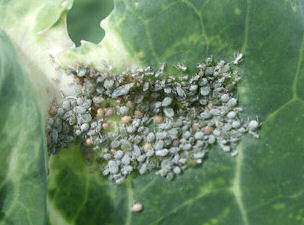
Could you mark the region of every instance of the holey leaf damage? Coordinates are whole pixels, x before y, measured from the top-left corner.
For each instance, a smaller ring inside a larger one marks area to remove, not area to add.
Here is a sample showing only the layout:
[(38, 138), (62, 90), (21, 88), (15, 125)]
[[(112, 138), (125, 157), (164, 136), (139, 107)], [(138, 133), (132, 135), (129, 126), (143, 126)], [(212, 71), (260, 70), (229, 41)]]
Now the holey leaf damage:
[[(242, 81), (238, 86), (238, 96), (244, 111), (243, 119), (258, 117), (263, 126), (259, 132), (260, 140), (245, 136), (238, 148), (240, 154), (234, 158), (214, 146), (203, 165), (188, 169), (171, 181), (150, 173), (139, 176), (135, 173), (128, 177), (123, 184), (117, 185), (92, 170), (92, 165), (83, 159), (88, 156), (79, 151), (79, 146), (65, 149), (50, 159), (48, 180), (49, 224), (71, 224), (75, 225), (92, 224), (125, 224), (129, 225), (156, 224), (252, 225), (259, 224), (267, 225), (280, 224), (300, 225), (304, 222), (303, 199), (304, 172), (303, 161), (304, 93), (303, 34), (304, 30), (303, 1), (267, 0), (233, 0), (229, 1), (215, 0), (139, 0), (115, 0), (113, 11), (104, 24), (106, 34), (104, 40), (97, 45), (84, 41), (79, 48), (75, 48), (66, 31), (65, 17), (73, 1), (24, 1), (12, 0), (0, 2), (0, 27), (8, 33), (26, 70), (38, 89), (38, 94), (45, 116), (51, 99), (60, 91), (46, 93), (45, 87), (56, 90), (62, 87), (65, 96), (72, 95), (73, 86), (68, 86), (73, 76), (68, 76), (51, 63), (50, 53), (61, 69), (79, 65), (92, 65), (101, 70), (111, 64), (118, 74), (125, 69), (151, 65), (155, 70), (163, 61), (170, 65), (188, 65), (189, 70), (193, 71), (201, 60), (211, 55), (217, 60), (224, 58), (228, 62), (234, 61), (233, 53), (242, 52), (247, 57), (240, 65)], [(1, 154), (5, 162), (20, 162), (6, 152)], [(131, 211), (134, 203), (141, 203), (144, 208), (139, 212)], [(24, 219), (15, 214), (8, 218), (16, 218), (16, 224), (24, 224)], [(30, 210), (27, 215), (43, 221), (43, 213), (38, 217)], [(36, 208), (37, 202), (21, 201), (31, 208)], [(29, 125), (14, 121), (14, 129)], [(26, 163), (33, 162), (39, 164), (40, 157), (33, 157)], [(9, 193), (1, 192), (0, 201), (2, 205), (3, 199)], [(20, 138), (11, 141), (24, 147)], [(1, 222), (6, 208), (2, 207), (0, 217)], [(30, 195), (15, 195), (31, 199)], [(44, 187), (37, 185), (35, 190), (40, 190)], [(50, 78), (56, 78), (61, 81), (57, 83)], [(24, 169), (17, 177), (28, 171)], [(11, 210), (17, 205), (12, 202)], [(89, 9), (86, 14), (90, 15)]]

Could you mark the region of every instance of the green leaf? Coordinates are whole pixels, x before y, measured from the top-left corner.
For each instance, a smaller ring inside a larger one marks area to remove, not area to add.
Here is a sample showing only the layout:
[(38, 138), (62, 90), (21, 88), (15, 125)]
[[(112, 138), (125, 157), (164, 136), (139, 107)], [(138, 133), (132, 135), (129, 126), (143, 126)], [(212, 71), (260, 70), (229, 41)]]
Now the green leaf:
[(100, 1), (92, 0), (75, 0), (72, 8), (69, 12), (67, 16), (67, 26), (69, 34), (72, 40), (79, 46), (81, 40), (85, 40), (95, 43), (99, 43), (104, 36), (104, 30), (100, 29), (100, 21), (104, 18), (110, 13), (113, 8), (113, 0), (98, 0)]
[[(151, 173), (145, 176), (134, 176), (129, 178), (126, 183), (120, 186), (115, 186), (97, 174), (91, 173), (77, 150), (65, 150), (60, 154), (52, 158), (49, 195), (50, 222), (58, 225), (59, 218), (65, 224), (125, 224), (130, 225), (155, 224), (253, 225), (260, 224), (267, 225), (278, 224), (299, 225), (304, 223), (303, 187), (304, 183), (303, 151), (304, 141), (303, 135), (304, 129), (304, 63), (304, 30), (303, 1), (266, 0), (235, 0), (228, 1), (216, 0), (169, 0), (139, 1), (115, 0), (114, 12), (103, 24), (106, 33), (105, 38), (100, 44), (83, 43), (80, 47), (67, 52), (61, 59), (63, 64), (69, 65), (76, 61), (90, 62), (97, 64), (101, 57), (118, 66), (151, 65), (155, 66), (164, 61), (172, 65), (185, 62), (193, 67), (204, 57), (211, 55), (233, 61), (233, 53), (242, 52), (246, 57), (240, 68), (243, 80), (238, 89), (241, 103), (244, 108), (244, 118), (257, 116), (263, 124), (258, 141), (250, 136), (245, 137), (239, 147), (239, 154), (235, 159), (217, 149), (212, 150), (202, 167), (189, 169), (171, 183)], [(140, 213), (132, 213), (130, 209), (135, 200), (144, 204), (144, 211)]]
[(0, 138), (1, 136), (0, 146), (0, 225), (43, 225), (46, 221), (46, 196), (47, 192), (46, 177), (46, 145), (44, 127), (40, 110), (37, 102), (37, 96), (27, 74), (20, 65), (18, 61), (18, 57), (10, 40), (6, 34), (0, 30), (0, 113)]

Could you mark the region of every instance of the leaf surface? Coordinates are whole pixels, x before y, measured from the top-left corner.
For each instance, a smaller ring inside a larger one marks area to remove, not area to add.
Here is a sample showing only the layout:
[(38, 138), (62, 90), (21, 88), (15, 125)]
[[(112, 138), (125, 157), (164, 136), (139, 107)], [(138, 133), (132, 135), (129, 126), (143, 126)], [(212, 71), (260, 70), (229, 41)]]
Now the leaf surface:
[(33, 90), (33, 86), (29, 79), (27, 74), (20, 65), (18, 58), (12, 43), (6, 34), (0, 30), (0, 124), (0, 208), (0, 225), (42, 225), (46, 223), (46, 196), (47, 192), (46, 169), (46, 143), (41, 112), (38, 105), (37, 94)]

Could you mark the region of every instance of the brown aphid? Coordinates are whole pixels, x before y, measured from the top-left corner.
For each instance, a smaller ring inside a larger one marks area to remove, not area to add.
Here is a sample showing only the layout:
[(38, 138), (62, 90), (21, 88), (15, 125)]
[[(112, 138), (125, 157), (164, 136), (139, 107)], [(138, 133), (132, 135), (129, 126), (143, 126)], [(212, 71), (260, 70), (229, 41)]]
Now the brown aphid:
[(132, 212), (139, 212), (143, 210), (143, 204), (139, 202), (135, 203), (134, 203), (131, 209)]
[(207, 134), (211, 134), (214, 130), (215, 129), (211, 126), (208, 126), (208, 125), (204, 127), (203, 126), (202, 131)]
[(105, 113), (105, 117), (108, 117), (113, 116), (114, 112), (114, 109), (111, 107), (107, 108), (106, 107)]
[(115, 148), (111, 148), (110, 150), (111, 154), (115, 155), (114, 154), (116, 153), (116, 149)]
[(172, 144), (174, 147), (178, 147), (179, 143), (179, 140), (178, 139), (174, 139), (172, 143)]
[(98, 108), (96, 112), (96, 117), (99, 118), (103, 118), (105, 114), (104, 109), (100, 108)]
[(130, 108), (134, 108), (135, 105), (133, 101), (129, 100), (128, 100), (126, 104), (127, 107)]
[(87, 160), (91, 159), (93, 157), (93, 153), (91, 152), (88, 152), (84, 153), (84, 158)]
[(110, 128), (110, 124), (106, 122), (102, 124), (103, 131), (104, 130), (108, 130)]
[(125, 124), (129, 123), (132, 119), (131, 116), (127, 115), (126, 115), (122, 117), (121, 120), (122, 123)]
[(73, 79), (74, 81), (74, 82), (80, 85), (84, 84), (83, 83), (83, 78), (81, 78), (76, 76), (75, 75)]
[(57, 114), (57, 106), (56, 105), (52, 105), (49, 110), (49, 114), (52, 116), (56, 116)]
[(135, 110), (134, 113), (134, 117), (137, 118), (142, 118), (143, 117), (143, 113), (139, 110)]
[(115, 101), (115, 103), (119, 105), (121, 103), (121, 99), (119, 98), (118, 97)]
[(192, 125), (192, 129), (195, 131), (199, 130), (200, 126), (198, 123), (194, 122)]
[(151, 150), (152, 148), (152, 144), (150, 143), (145, 143), (144, 146), (144, 150), (147, 151)]
[(92, 139), (89, 137), (85, 139), (85, 143), (83, 143), (87, 146), (91, 146), (93, 143)]
[(154, 117), (154, 121), (157, 125), (158, 124), (162, 123), (164, 119), (163, 116), (159, 115), (155, 115)]

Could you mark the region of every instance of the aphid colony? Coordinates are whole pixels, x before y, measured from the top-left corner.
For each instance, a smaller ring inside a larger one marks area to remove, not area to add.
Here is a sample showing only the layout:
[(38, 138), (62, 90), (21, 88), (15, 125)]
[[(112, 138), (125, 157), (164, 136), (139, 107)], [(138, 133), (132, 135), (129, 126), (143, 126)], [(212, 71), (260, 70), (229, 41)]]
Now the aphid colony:
[(88, 152), (94, 152), (95, 159), (103, 175), (108, 177), (118, 183), (122, 183), (131, 171), (137, 171), (142, 174), (155, 169), (156, 173), (171, 180), (175, 174), (180, 174), (187, 166), (201, 163), (212, 145), (216, 143), (223, 151), (228, 152), (233, 156), (237, 154), (235, 149), (238, 142), (243, 135), (248, 132), (256, 136), (255, 131), (260, 124), (256, 121), (242, 121), (238, 114), (243, 109), (237, 106), (237, 100), (233, 91), (236, 84), (240, 79), (237, 73), (230, 65), (222, 60), (216, 63), (211, 58), (207, 58), (206, 62), (199, 64), (195, 75), (186, 75), (187, 66), (178, 65), (177, 69), (185, 75), (177, 76), (170, 75), (165, 72), (165, 64), (162, 64), (158, 71), (154, 71), (149, 67), (124, 72), (120, 74), (115, 74), (111, 71), (99, 72), (89, 67), (78, 67), (70, 70), (76, 81), (75, 96), (66, 97), (60, 106), (53, 105), (50, 110), (50, 117), (48, 121), (48, 145), (50, 153), (56, 153), (60, 148), (65, 147), (74, 142), (82, 144)]

